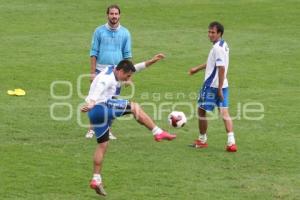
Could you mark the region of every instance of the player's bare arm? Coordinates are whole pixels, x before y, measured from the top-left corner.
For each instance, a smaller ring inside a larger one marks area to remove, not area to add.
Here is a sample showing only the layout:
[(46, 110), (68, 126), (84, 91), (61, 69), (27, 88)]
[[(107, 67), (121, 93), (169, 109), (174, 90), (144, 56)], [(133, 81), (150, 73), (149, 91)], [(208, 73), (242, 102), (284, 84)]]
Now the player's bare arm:
[(206, 68), (206, 63), (202, 64), (201, 64), (190, 69), (188, 73), (190, 74), (188, 75), (192, 75), (196, 73), (201, 70)]
[(90, 60), (90, 67), (91, 65), (90, 73), (91, 77), (90, 75), (90, 81), (92, 82), (94, 79), (96, 75), (96, 62), (97, 58), (94, 56), (92, 56)]
[(154, 56), (149, 60), (145, 61), (146, 68), (147, 67), (148, 67), (160, 60), (165, 58), (165, 55), (162, 53), (158, 53), (160, 54), (157, 54)]
[[(158, 53), (160, 54), (157, 54), (150, 59), (146, 61), (136, 64), (135, 63), (135, 67), (137, 71), (141, 71), (146, 68), (150, 66), (160, 60), (166, 57), (165, 56), (163, 53)], [(132, 84), (132, 78), (131, 78), (127, 81), (123, 82), (123, 85), (128, 86)]]
[(218, 96), (221, 101), (225, 100), (224, 99), (222, 89), (225, 77), (225, 67), (223, 66), (218, 66), (218, 77), (219, 81), (218, 90)]

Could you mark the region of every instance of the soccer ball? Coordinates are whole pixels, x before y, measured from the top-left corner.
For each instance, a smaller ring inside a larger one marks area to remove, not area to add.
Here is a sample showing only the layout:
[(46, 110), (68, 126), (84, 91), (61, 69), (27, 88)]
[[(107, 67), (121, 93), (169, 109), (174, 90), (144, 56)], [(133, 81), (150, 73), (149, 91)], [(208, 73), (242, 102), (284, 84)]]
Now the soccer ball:
[(176, 128), (180, 128), (184, 126), (185, 125), (187, 121), (186, 117), (184, 113), (179, 111), (172, 111), (168, 116), (168, 120), (170, 125)]

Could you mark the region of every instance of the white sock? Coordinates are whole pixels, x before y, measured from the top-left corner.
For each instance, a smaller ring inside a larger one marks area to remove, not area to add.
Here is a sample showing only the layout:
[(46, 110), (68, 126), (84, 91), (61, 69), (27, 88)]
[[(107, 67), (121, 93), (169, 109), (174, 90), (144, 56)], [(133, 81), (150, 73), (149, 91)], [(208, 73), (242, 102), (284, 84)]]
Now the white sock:
[(157, 126), (155, 126), (152, 130), (153, 135), (159, 134), (163, 132), (162, 129), (161, 129)]
[(228, 138), (227, 145), (231, 145), (235, 144), (234, 132), (233, 134), (233, 132), (229, 132), (228, 134)]
[(97, 180), (96, 181), (101, 183), (102, 182), (102, 178), (100, 174), (93, 174), (93, 180)]
[(198, 139), (202, 142), (205, 143), (207, 140), (207, 134), (206, 133), (204, 134), (199, 134), (199, 135)]

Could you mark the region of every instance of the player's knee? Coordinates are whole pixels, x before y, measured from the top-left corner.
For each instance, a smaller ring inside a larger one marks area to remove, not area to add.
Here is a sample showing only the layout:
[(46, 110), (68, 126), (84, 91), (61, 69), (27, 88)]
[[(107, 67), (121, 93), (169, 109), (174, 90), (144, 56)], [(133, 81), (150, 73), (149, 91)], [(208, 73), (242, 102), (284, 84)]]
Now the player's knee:
[(228, 109), (223, 109), (225, 108), (221, 109), (220, 110), (220, 114), (222, 118), (226, 120), (229, 119), (230, 119), (230, 115), (229, 114)]
[(198, 108), (198, 116), (201, 117), (205, 117), (206, 115), (206, 111), (204, 109), (200, 108)]
[(134, 114), (138, 112), (140, 109), (140, 107), (138, 103), (132, 102), (131, 103), (131, 110), (133, 114), (134, 112)]

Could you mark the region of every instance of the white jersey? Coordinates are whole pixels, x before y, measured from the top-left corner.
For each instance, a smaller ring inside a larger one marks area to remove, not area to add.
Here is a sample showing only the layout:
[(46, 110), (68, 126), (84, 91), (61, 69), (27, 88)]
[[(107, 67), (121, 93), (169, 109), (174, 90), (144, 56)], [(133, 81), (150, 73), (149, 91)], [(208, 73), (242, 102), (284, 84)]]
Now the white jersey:
[[(92, 83), (90, 87), (89, 93), (85, 100), (86, 100), (87, 104), (91, 100), (95, 101), (96, 103), (97, 104), (105, 102), (109, 99), (110, 99), (114, 96), (118, 96), (120, 92), (121, 84), (121, 82), (117, 81), (117, 80), (113, 72), (116, 66), (112, 65), (111, 65), (102, 70), (95, 78)], [(146, 64), (147, 63), (144, 62), (136, 64), (134, 66), (137, 72), (141, 71), (146, 68)]]
[(116, 78), (114, 72), (114, 66), (109, 66), (96, 76), (92, 83), (90, 87), (89, 93), (85, 100), (87, 101), (85, 102), (89, 102), (92, 100), (96, 102), (96, 104), (102, 103), (107, 101), (107, 100), (112, 98), (115, 94), (118, 86), (119, 87), (120, 87), (120, 83)]
[(206, 65), (205, 76), (205, 85), (211, 87), (218, 88), (219, 83), (218, 74), (218, 67), (220, 66), (224, 66), (225, 68), (223, 87), (224, 88), (228, 87), (227, 73), (229, 64), (229, 48), (227, 44), (224, 40), (219, 40), (219, 41), (215, 43), (209, 53)]

